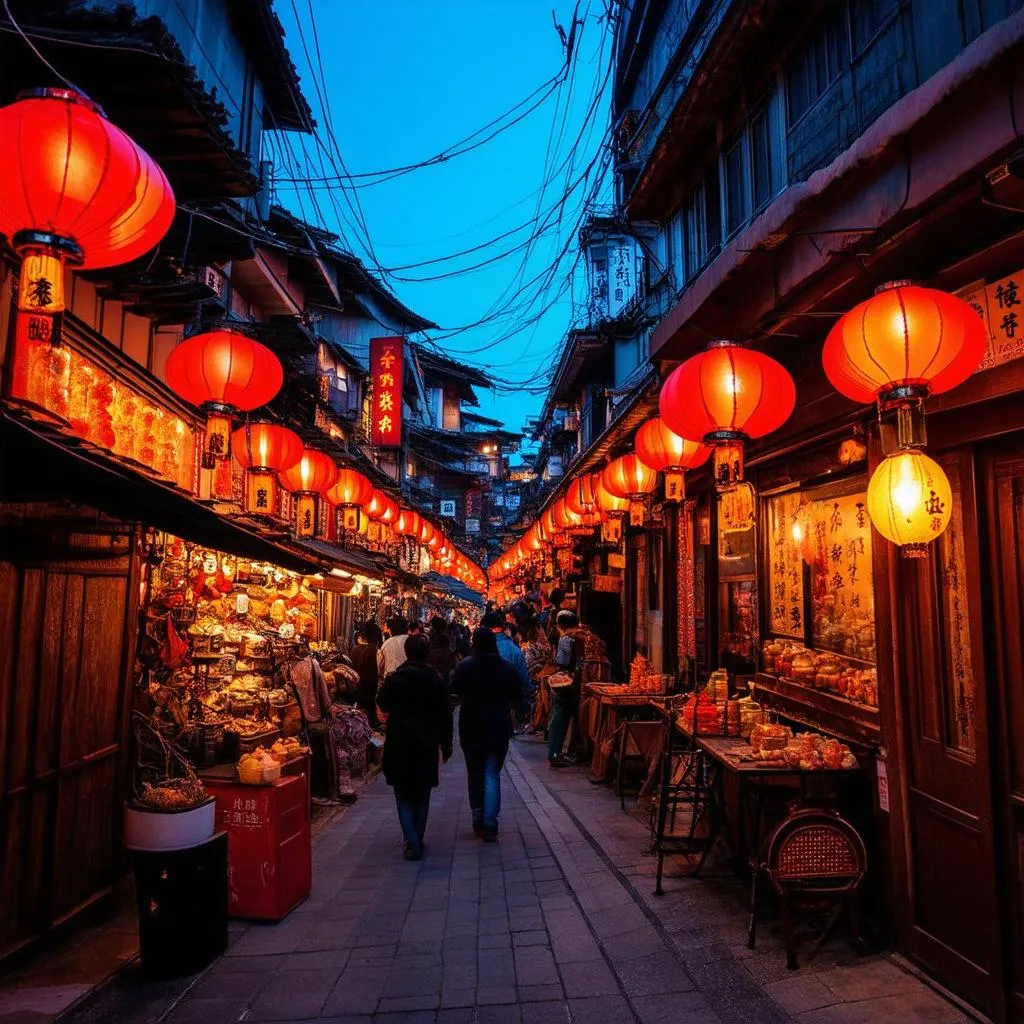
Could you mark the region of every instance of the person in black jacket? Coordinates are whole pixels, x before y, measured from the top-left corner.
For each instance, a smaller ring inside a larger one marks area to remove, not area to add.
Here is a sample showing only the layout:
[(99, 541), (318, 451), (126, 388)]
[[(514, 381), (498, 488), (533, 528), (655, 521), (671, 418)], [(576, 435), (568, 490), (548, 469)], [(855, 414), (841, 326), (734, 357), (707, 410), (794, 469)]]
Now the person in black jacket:
[(371, 620), (363, 625), (349, 655), (352, 665), (359, 675), (359, 681), (356, 693), (356, 706), (366, 714), (371, 727), (375, 729), (379, 727), (376, 700), (378, 687), (383, 675), (383, 667), (384, 661), (381, 649), (383, 638), (380, 628)]
[(453, 677), (452, 690), (462, 701), (459, 724), (459, 736), (467, 767), (469, 796), (475, 833), (487, 842), (496, 841), (498, 833), (498, 818), (501, 802), (500, 775), (507, 752), (513, 724), (512, 711), (521, 707), (523, 698), (522, 687), (511, 665), (499, 655), (495, 637), (491, 629), (481, 628), (473, 633), (471, 655), (459, 663)]
[(405, 859), (420, 860), (424, 852), (424, 838), (432, 789), (439, 784), (438, 755), (446, 762), (451, 758), (453, 737), (452, 709), (448, 688), (426, 661), (429, 648), (425, 637), (409, 636), (405, 643), (406, 662), (386, 677), (377, 697), (377, 705), (388, 715), (382, 761), (382, 767), (387, 783), (394, 788), (399, 820), (405, 839)]

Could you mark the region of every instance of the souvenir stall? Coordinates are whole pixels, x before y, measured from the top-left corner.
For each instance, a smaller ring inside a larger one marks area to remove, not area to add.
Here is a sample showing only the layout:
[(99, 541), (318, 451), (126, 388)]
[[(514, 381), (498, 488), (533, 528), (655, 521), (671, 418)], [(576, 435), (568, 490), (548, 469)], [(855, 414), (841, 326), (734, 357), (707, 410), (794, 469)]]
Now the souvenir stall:
[[(191, 764), (172, 776), (138, 786), (137, 806), (183, 810), (212, 796), (216, 802), (216, 827), (229, 833), (229, 911), (236, 917), (279, 919), (308, 895), (311, 879), (310, 839), (313, 801), (351, 794), (351, 775), (365, 770), (367, 744), (373, 736), (364, 715), (342, 703), (354, 687), (353, 671), (339, 660), (333, 644), (319, 639), (325, 600), (324, 577), (299, 574), (269, 563), (236, 557), (163, 534), (157, 542), (160, 552), (144, 581), (143, 630), (138, 659), (137, 702), (142, 718), (170, 745), (187, 752)], [(146, 838), (128, 837), (137, 849)]]

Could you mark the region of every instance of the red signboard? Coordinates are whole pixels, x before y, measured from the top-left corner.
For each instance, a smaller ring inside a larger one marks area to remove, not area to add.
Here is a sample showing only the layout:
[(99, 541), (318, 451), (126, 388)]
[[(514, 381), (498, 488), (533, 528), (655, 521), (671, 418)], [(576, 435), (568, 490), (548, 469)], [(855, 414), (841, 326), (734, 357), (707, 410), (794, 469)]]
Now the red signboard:
[(376, 448), (391, 448), (400, 447), (402, 434), (402, 405), (404, 357), (403, 353), (404, 341), (403, 337), (383, 337), (370, 340), (370, 357), (372, 382), (371, 399), (371, 445)]

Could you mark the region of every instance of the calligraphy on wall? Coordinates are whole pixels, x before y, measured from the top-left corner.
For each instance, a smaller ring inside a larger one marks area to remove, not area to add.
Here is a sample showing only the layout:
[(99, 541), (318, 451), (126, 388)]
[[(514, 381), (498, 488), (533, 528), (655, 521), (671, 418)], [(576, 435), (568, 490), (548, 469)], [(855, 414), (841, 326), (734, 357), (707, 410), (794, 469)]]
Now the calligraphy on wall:
[(865, 492), (850, 495), (825, 497), (810, 502), (806, 512), (810, 541), (807, 553), (811, 566), (811, 598), (813, 641), (814, 647), (873, 663), (875, 659), (875, 633), (870, 520), (868, 516)]
[(1020, 358), (1024, 358), (1024, 270), (987, 283), (981, 280), (955, 293), (969, 303), (985, 324), (988, 342), (985, 354), (979, 366), (980, 371)]
[(404, 357), (404, 339), (400, 337), (383, 337), (370, 340), (371, 388), (370, 429), (372, 446), (376, 448), (400, 448), (402, 436), (402, 408)]
[(937, 542), (943, 631), (946, 648), (947, 682), (947, 702), (950, 706), (954, 735), (949, 737), (950, 746), (973, 757), (975, 750), (975, 686), (963, 520), (961, 502), (961, 476), (959, 462), (944, 462), (943, 467), (949, 478), (954, 500), (949, 525)]
[(769, 598), (768, 602), (769, 628), (772, 634), (802, 640), (805, 636), (805, 596), (803, 567), (804, 561), (805, 523), (804, 500), (798, 492), (789, 492), (766, 500), (766, 512)]

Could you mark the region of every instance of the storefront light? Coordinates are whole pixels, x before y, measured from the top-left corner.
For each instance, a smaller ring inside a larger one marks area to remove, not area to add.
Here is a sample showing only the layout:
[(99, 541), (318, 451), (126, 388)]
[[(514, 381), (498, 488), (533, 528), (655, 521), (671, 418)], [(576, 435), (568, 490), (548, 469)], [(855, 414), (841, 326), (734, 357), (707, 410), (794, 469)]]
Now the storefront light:
[(941, 535), (948, 526), (952, 508), (952, 493), (948, 479), (940, 465), (917, 448), (908, 448), (889, 455), (877, 467), (868, 484), (867, 495), (868, 512), (875, 527), (883, 536), (900, 547), (904, 557), (920, 558), (927, 556), (929, 543)]

